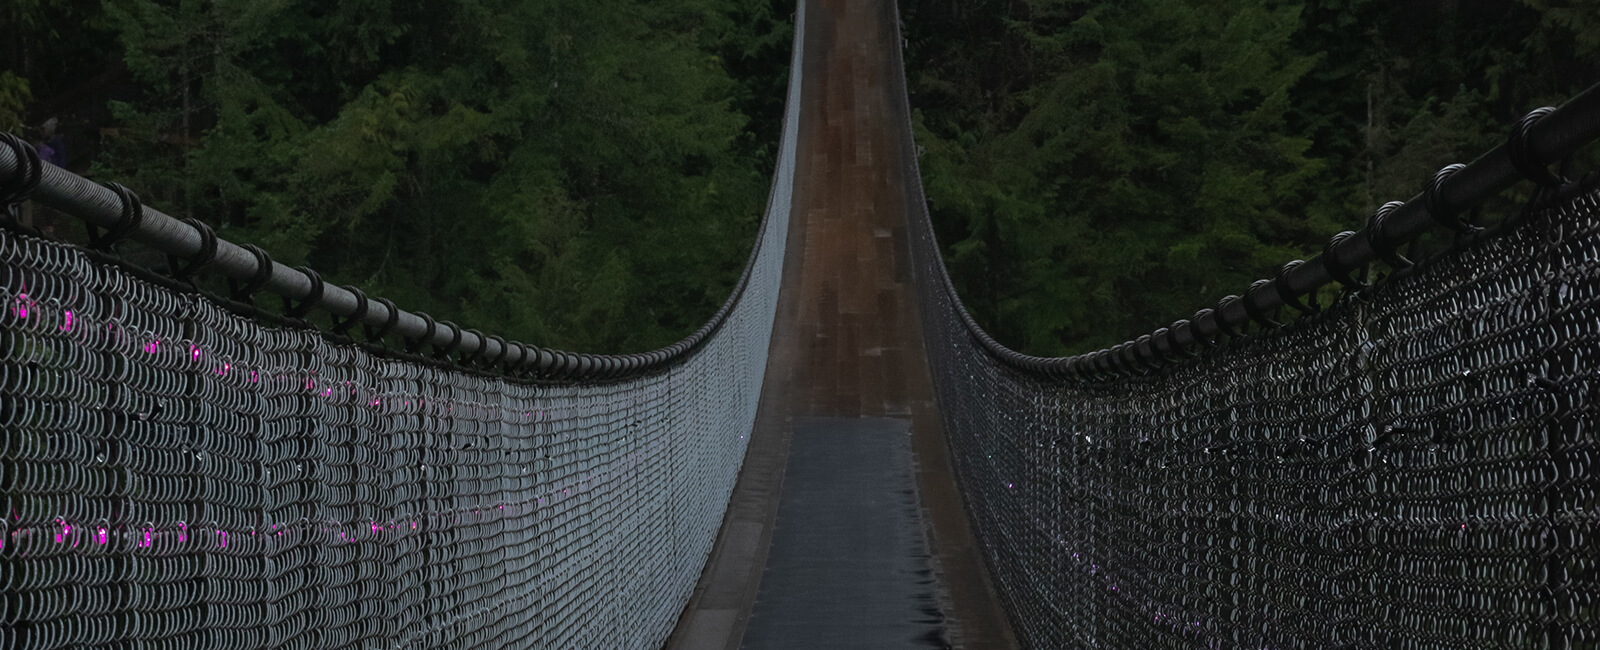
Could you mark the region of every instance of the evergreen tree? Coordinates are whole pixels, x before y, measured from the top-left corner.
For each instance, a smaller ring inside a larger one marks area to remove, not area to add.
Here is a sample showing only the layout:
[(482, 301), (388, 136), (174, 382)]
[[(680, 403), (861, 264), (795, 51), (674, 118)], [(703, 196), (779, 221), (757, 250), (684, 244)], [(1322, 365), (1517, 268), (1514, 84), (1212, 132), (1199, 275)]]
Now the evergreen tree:
[(1374, 0), (1138, 0), (1114, 3), (1089, 0), (990, 0), (968, 4), (909, 2), (911, 87), (929, 202), (957, 287), (980, 321), (1003, 341), (1034, 354), (1085, 352), (1142, 334), (1240, 291), (1292, 258), (1313, 256), (1334, 231), (1359, 227), (1382, 202), (1409, 199), (1441, 165), (1467, 161), (1502, 141), (1509, 123), (1534, 106), (1559, 102), (1600, 79), (1600, 46), (1588, 27), (1600, 23), (1600, 7), (1543, 0), (1380, 1)]

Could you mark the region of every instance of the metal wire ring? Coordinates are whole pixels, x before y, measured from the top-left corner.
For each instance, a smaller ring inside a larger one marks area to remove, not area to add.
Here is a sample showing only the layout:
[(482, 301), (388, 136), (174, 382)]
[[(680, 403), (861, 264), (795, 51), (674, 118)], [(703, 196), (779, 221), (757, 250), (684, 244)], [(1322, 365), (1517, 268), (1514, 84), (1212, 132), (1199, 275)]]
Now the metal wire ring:
[(114, 251), (114, 246), (134, 233), (142, 226), (144, 215), (142, 203), (137, 194), (119, 183), (108, 182), (103, 185), (117, 194), (121, 207), (118, 220), (103, 232), (92, 224), (86, 224), (89, 238), (89, 246), (93, 249), (109, 253)]
[(1225, 321), (1223, 314), (1227, 306), (1232, 303), (1240, 300), (1240, 297), (1236, 295), (1228, 295), (1219, 300), (1218, 306), (1213, 313), (1212, 322), (1216, 325), (1217, 329), (1231, 338), (1239, 338), (1244, 335), (1235, 329)]
[(194, 274), (212, 265), (215, 261), (218, 245), (218, 237), (210, 226), (194, 218), (189, 218), (182, 221), (187, 225), (195, 229), (201, 239), (201, 248), (185, 263), (181, 263), (176, 255), (169, 255), (169, 270), (172, 276), (180, 281), (191, 282)]
[(1534, 182), (1542, 187), (1557, 187), (1566, 183), (1566, 179), (1550, 170), (1547, 162), (1538, 160), (1532, 151), (1528, 139), (1532, 129), (1543, 118), (1557, 109), (1547, 106), (1534, 109), (1523, 116), (1512, 128), (1507, 141), (1507, 151), (1511, 164), (1523, 177)]
[(1261, 288), (1271, 283), (1270, 280), (1262, 279), (1253, 282), (1240, 301), (1250, 319), (1264, 329), (1274, 329), (1282, 327), (1282, 324), (1268, 317), (1256, 306), (1251, 298)]
[(1281, 302), (1303, 313), (1310, 314), (1320, 312), (1321, 308), (1316, 302), (1314, 290), (1310, 295), (1310, 302), (1302, 302), (1298, 296), (1288, 288), (1287, 277), (1290, 272), (1304, 264), (1304, 260), (1297, 259), (1284, 264), (1275, 275), (1273, 286)]
[(1199, 336), (1191, 320), (1187, 319), (1179, 319), (1166, 328), (1167, 332), (1165, 338), (1173, 350), (1188, 357), (1197, 357), (1198, 353), (1189, 346), (1182, 345), (1177, 338), (1176, 333), (1180, 327), (1186, 327), (1191, 333), (1191, 338), (1201, 342), (1202, 346), (1206, 345)]
[(492, 359), (487, 364), (492, 367), (499, 367), (509, 354), (509, 344), (505, 338), (497, 335), (491, 335), (486, 338), (494, 341), (499, 345), (500, 349), (499, 353)]
[(369, 325), (364, 327), (365, 336), (370, 343), (382, 343), (383, 339), (393, 330), (398, 323), (400, 311), (392, 300), (380, 297), (374, 300), (387, 309), (387, 317), (384, 323), (376, 328)]
[(478, 338), (479, 344), (476, 350), (471, 353), (463, 353), (459, 361), (462, 363), (470, 363), (482, 359), (487, 349), (487, 338), (480, 330), (474, 329), (467, 329), (463, 332), (474, 334)]
[[(1207, 337), (1200, 329), (1199, 324), (1205, 316), (1213, 314), (1215, 310), (1208, 308), (1203, 308), (1196, 311), (1194, 315), (1189, 319), (1189, 329), (1193, 334), (1193, 338), (1205, 347), (1214, 347), (1219, 342), (1215, 337)], [(1215, 323), (1217, 319), (1213, 318), (1212, 322)], [(1218, 332), (1222, 333), (1219, 327)]]
[(422, 312), (415, 312), (415, 315), (424, 321), (424, 332), (415, 339), (409, 341), (406, 345), (406, 352), (413, 354), (418, 353), (423, 346), (430, 343), (436, 331), (437, 323), (429, 314)]
[(1368, 286), (1363, 282), (1358, 282), (1351, 276), (1351, 269), (1340, 260), (1337, 254), (1337, 247), (1348, 239), (1356, 235), (1354, 231), (1343, 231), (1334, 235), (1325, 246), (1321, 257), (1324, 267), (1332, 278), (1348, 289), (1360, 289)]
[(1443, 166), (1428, 182), (1423, 193), (1424, 207), (1431, 217), (1438, 223), (1459, 233), (1470, 234), (1483, 229), (1459, 218), (1456, 212), (1446, 205), (1441, 194), (1443, 184), (1450, 178), (1467, 167), (1462, 164), (1457, 163)]
[(242, 247), (254, 256), (257, 268), (251, 277), (242, 282), (238, 282), (230, 279), (230, 295), (233, 300), (248, 303), (253, 303), (253, 296), (273, 279), (275, 270), (274, 264), (269, 254), (259, 246), (245, 243)]
[(331, 330), (334, 334), (343, 335), (356, 324), (366, 317), (369, 309), (369, 301), (364, 291), (351, 285), (346, 285), (342, 288), (354, 295), (357, 303), (354, 311), (347, 317), (341, 320), (336, 315)]
[(439, 321), (439, 324), (450, 328), (452, 335), (451, 341), (447, 344), (443, 346), (435, 346), (434, 358), (444, 360), (458, 349), (463, 339), (463, 329), (451, 321)]
[(37, 188), (42, 178), (43, 163), (36, 149), (29, 143), (10, 133), (0, 133), (0, 142), (13, 150), (17, 163), (17, 169), (11, 179), (4, 183), (0, 183), (0, 206), (8, 210), (13, 206), (27, 200)]
[(1373, 251), (1386, 263), (1397, 270), (1414, 265), (1411, 261), (1399, 253), (1391, 240), (1383, 234), (1383, 227), (1390, 215), (1405, 205), (1402, 201), (1390, 201), (1379, 207), (1369, 218), (1365, 231), (1368, 242)]
[(308, 279), (311, 285), (310, 289), (305, 297), (297, 303), (288, 296), (284, 296), (285, 316), (292, 319), (300, 319), (307, 315), (312, 309), (320, 304), (325, 290), (325, 284), (318, 272), (306, 266), (300, 266), (295, 269), (305, 275)]

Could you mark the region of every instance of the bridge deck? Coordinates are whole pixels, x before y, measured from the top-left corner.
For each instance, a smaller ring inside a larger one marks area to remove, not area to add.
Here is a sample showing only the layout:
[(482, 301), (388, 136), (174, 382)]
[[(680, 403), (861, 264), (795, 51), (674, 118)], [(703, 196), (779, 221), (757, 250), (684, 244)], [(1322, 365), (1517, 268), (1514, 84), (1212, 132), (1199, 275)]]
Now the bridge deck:
[[(893, 47), (892, 6), (883, 1), (810, 0), (807, 5), (799, 153), (787, 258), (760, 413), (741, 476), (711, 560), (668, 647), (701, 650), (777, 648), (797, 630), (807, 631), (797, 647), (915, 647), (1008, 648), (1016, 645), (988, 586), (956, 489), (932, 396), (911, 280), (902, 193), (903, 173), (891, 102), (888, 47)], [(856, 531), (851, 544), (840, 544), (846, 531)]]

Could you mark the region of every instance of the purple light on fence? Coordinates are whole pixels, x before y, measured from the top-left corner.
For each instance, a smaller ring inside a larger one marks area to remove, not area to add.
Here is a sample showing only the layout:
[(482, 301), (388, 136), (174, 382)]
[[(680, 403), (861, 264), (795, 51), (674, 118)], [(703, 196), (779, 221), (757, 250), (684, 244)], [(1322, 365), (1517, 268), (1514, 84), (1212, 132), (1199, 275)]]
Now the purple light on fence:
[(186, 524), (180, 521), (179, 526), (180, 530), (178, 534), (178, 539), (179, 543), (187, 541), (187, 532)]
[(107, 543), (108, 532), (106, 528), (101, 527), (96, 530), (95, 539), (97, 543), (103, 545)]
[(228, 533), (225, 531), (218, 530), (217, 533), (219, 537), (219, 542), (218, 544), (219, 548), (226, 548), (228, 544), (228, 539), (227, 541)]
[(143, 538), (141, 544), (140, 543), (141, 548), (149, 548), (152, 544), (152, 530), (148, 528), (143, 531)]
[(63, 521), (62, 524), (62, 531), (55, 536), (55, 543), (62, 543), (65, 537), (70, 534), (71, 526)]
[(28, 297), (26, 293), (22, 293), (17, 297), (15, 311), (18, 318), (26, 319), (28, 316)]
[(225, 361), (223, 365), (219, 372), (219, 376), (227, 376), (227, 375), (231, 369), (231, 364)]
[(250, 379), (252, 383), (259, 383), (259, 379), (256, 371), (250, 371)]
[(157, 352), (159, 343), (159, 341), (152, 341), (143, 346), (143, 350), (147, 353), (153, 354)]
[(68, 310), (64, 312), (64, 323), (58, 329), (63, 332), (70, 332), (73, 325), (73, 315), (72, 311)]
[(192, 360), (198, 361), (201, 356), (201, 351), (197, 346), (190, 344)]

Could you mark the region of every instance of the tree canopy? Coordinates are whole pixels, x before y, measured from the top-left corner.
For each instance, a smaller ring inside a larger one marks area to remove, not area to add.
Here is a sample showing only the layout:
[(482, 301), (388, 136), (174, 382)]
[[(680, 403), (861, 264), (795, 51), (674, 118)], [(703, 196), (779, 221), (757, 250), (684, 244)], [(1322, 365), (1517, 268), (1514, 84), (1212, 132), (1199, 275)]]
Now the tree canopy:
[(978, 0), (960, 3), (910, 0), (904, 5), (909, 37), (908, 68), (928, 198), (958, 289), (979, 320), (1001, 340), (1030, 353), (1052, 355), (1090, 351), (1161, 327), (1273, 273), (1283, 262), (1312, 255), (1338, 230), (1357, 227), (1382, 202), (1409, 199), (1440, 166), (1469, 160), (1502, 141), (1510, 124), (1531, 108), (1561, 101), (1600, 79), (1600, 5), (1542, 0)]
[(136, 188), (146, 202), (177, 216), (201, 218), (230, 241), (259, 243), (283, 263), (312, 265), (329, 278), (463, 324), (538, 344), (600, 352), (638, 351), (672, 342), (703, 322), (727, 296), (752, 243), (765, 199), (778, 131), (790, 36), (789, 8), (766, 0), (359, 0), (329, 3), (306, 0), (24, 0), (4, 10), (20, 29), (0, 78), (0, 126), (48, 138), (38, 125), (59, 114), (71, 167)]
[[(208, 221), (228, 240), (261, 244), (286, 264), (311, 264), (330, 278), (460, 323), (542, 345), (601, 352), (639, 351), (671, 342), (700, 325), (726, 297), (751, 245), (770, 178), (784, 94), (792, 3), (772, 0), (349, 0), (16, 0), (0, 8), (13, 39), (0, 52), (0, 126), (48, 144), (68, 168), (135, 187), (152, 206)], [(1466, 161), (1502, 141), (1509, 125), (1531, 107), (1559, 102), (1600, 79), (1600, 5), (1559, 0), (904, 0), (908, 71), (928, 198), (957, 286), (979, 320), (1004, 342), (1036, 355), (1085, 352), (1164, 325), (1320, 249), (1331, 232), (1358, 227), (1380, 203), (1411, 197), (1440, 165)]]

